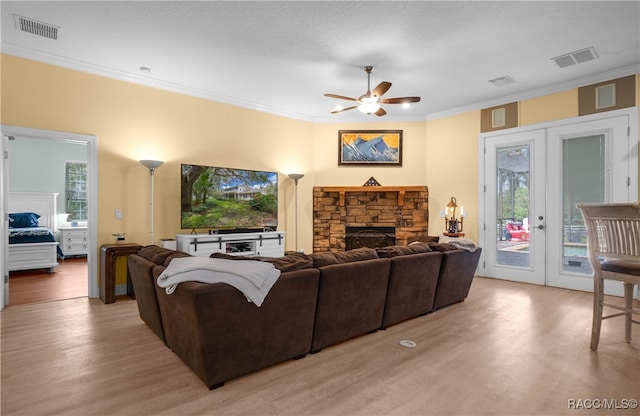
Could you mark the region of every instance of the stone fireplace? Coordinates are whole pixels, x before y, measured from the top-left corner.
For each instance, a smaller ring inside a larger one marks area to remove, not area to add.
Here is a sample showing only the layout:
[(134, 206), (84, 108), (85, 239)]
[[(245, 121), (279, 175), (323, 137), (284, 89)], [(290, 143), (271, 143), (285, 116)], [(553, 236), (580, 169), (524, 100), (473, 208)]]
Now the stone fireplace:
[[(347, 231), (364, 232), (358, 235), (360, 243), (374, 244), (366, 239), (380, 238), (379, 244), (388, 245), (393, 237), (393, 244), (407, 244), (413, 241), (420, 240), (428, 236), (428, 188), (424, 186), (381, 186), (339, 187), (314, 187), (313, 216), (313, 252), (327, 251), (338, 252), (347, 250)], [(379, 231), (382, 235), (374, 236)], [(349, 248), (353, 248), (350, 241)], [(368, 232), (364, 230), (377, 230)]]

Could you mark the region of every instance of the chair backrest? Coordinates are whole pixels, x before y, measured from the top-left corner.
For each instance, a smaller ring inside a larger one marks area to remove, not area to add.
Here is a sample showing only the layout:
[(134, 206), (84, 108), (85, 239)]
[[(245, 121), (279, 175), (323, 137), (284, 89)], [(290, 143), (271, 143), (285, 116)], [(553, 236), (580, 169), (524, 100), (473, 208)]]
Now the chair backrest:
[(516, 231), (521, 229), (521, 225), (519, 223), (509, 222), (506, 225), (506, 229), (510, 231)]
[(599, 257), (636, 260), (640, 257), (640, 203), (613, 203), (601, 204), (581, 203), (576, 206), (581, 210), (585, 223), (588, 235), (587, 240), (590, 260), (593, 264)]

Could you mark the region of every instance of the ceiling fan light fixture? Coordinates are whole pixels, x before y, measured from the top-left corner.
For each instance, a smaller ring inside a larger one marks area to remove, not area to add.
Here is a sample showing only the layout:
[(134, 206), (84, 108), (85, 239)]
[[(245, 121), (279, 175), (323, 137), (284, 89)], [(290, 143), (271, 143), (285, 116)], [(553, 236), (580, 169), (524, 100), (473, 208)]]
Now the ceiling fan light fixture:
[(358, 107), (358, 110), (365, 114), (372, 114), (379, 110), (381, 106), (380, 106), (378, 97), (366, 97), (361, 99), (361, 103)]
[(376, 103), (362, 103), (359, 107), (358, 105), (358, 110), (365, 114), (372, 114), (376, 112), (376, 111), (380, 109), (380, 104)]

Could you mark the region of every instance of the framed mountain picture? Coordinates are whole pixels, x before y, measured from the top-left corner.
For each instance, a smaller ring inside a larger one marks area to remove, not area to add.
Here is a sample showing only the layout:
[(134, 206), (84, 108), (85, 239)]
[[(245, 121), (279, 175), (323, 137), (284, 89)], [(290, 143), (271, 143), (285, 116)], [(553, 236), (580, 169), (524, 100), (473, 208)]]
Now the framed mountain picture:
[(375, 165), (402, 166), (402, 130), (340, 130), (338, 142), (338, 165)]

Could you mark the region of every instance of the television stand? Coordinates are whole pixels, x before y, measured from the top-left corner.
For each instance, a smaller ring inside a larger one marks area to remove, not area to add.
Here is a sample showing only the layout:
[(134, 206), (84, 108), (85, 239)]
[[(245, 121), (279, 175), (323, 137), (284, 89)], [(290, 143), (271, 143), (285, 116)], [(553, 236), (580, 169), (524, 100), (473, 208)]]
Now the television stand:
[(177, 244), (177, 250), (187, 253), (194, 256), (207, 257), (214, 253), (223, 253), (232, 255), (249, 256), (283, 257), (285, 249), (284, 232), (274, 231), (276, 232), (259, 232), (243, 233), (221, 234), (179, 234), (176, 236)]

